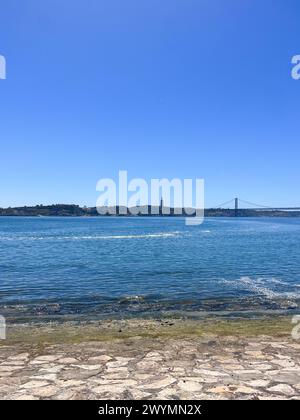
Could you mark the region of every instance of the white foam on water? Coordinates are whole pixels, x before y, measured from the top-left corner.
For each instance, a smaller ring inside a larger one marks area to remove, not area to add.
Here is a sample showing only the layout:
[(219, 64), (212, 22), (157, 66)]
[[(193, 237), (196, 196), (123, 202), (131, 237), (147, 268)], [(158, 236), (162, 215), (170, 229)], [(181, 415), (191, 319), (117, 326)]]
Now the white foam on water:
[(63, 239), (73, 239), (77, 240), (86, 239), (93, 239), (91, 240), (97, 239), (101, 240), (110, 239), (125, 239), (146, 238), (167, 237), (173, 237), (178, 236), (178, 232), (175, 232), (171, 233), (167, 233), (147, 234), (127, 235), (119, 235), (99, 236), (87, 236), (71, 237), (67, 237)]
[(9, 241), (23, 241), (46, 240), (96, 240), (119, 239), (124, 239), (147, 238), (157, 238), (174, 237), (178, 236), (181, 232), (176, 231), (174, 232), (168, 232), (156, 233), (129, 235), (110, 235), (104, 236), (106, 235), (100, 236), (93, 235), (83, 236), (42, 236), (38, 237), (32, 236), (26, 237), (0, 237), (0, 240)]
[(292, 284), (275, 278), (271, 278), (270, 281), (275, 284), (284, 285), (290, 287), (295, 287), (300, 288), (300, 285), (298, 284), (292, 283)]
[(270, 284), (278, 284), (287, 286), (292, 287), (300, 287), (299, 285), (285, 282), (274, 278), (260, 278), (254, 279), (250, 277), (246, 276), (242, 276), (237, 280), (224, 280), (223, 282), (231, 285), (237, 288), (245, 289), (254, 293), (265, 297), (271, 300), (280, 298), (295, 299), (300, 298), (300, 293), (294, 292), (279, 292), (274, 290), (270, 288)]

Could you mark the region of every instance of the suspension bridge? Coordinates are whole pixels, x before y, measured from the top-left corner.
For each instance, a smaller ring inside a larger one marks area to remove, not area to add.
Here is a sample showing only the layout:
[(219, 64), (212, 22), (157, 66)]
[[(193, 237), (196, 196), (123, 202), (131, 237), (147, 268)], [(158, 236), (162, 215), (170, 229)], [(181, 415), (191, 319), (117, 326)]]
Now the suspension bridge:
[(224, 202), (217, 205), (206, 210), (230, 210), (234, 211), (234, 216), (239, 216), (241, 210), (242, 212), (247, 211), (268, 212), (266, 211), (275, 212), (300, 212), (300, 207), (279, 207), (269, 206), (251, 202), (237, 197), (236, 197)]

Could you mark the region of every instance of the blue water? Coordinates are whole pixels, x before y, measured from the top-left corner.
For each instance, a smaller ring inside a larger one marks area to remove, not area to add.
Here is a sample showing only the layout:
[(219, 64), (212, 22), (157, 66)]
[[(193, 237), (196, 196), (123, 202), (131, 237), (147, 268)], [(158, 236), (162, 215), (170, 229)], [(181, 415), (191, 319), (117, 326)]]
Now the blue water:
[(186, 226), (183, 218), (150, 217), (122, 218), (105, 217), (91, 218), (40, 218), (0, 217), (0, 313), (17, 320), (68, 316), (72, 317), (159, 316), (168, 314), (191, 315), (214, 313), (257, 313), (267, 311), (297, 312), (300, 301), (300, 218), (209, 218), (201, 226)]

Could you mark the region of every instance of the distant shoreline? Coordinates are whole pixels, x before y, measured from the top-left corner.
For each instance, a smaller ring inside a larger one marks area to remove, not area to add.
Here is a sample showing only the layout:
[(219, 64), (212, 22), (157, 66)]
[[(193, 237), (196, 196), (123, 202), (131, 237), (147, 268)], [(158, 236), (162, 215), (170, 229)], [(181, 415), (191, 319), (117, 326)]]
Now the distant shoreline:
[[(72, 204), (55, 204), (47, 206), (42, 205), (34, 206), (13, 207), (5, 208), (0, 208), (0, 216), (5, 216), (9, 217), (13, 216), (26, 217), (109, 217), (194, 217), (190, 210), (186, 213), (184, 209), (165, 208), (162, 214), (161, 209), (152, 207), (152, 214), (151, 211), (151, 206), (142, 206), (134, 210), (136, 214), (132, 214), (130, 209), (117, 206), (114, 215), (110, 208), (103, 208), (100, 215), (95, 207), (82, 207)], [(236, 209), (209, 208), (204, 210), (205, 217), (300, 217), (300, 208), (263, 209)]]

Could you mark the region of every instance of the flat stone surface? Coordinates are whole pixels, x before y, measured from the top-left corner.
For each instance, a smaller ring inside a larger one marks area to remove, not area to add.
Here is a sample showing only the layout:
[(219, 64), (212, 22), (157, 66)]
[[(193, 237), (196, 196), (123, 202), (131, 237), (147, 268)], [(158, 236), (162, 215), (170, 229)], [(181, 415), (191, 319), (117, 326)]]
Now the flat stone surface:
[(40, 387), (48, 385), (48, 382), (44, 381), (40, 381), (34, 380), (32, 381), (26, 382), (26, 383), (21, 385), (20, 388), (27, 389), (36, 388), (40, 388)]
[(267, 389), (270, 392), (275, 393), (273, 392), (280, 393), (286, 395), (294, 395), (295, 393), (295, 391), (290, 385), (286, 384), (279, 384), (277, 385), (276, 385)]
[(183, 390), (186, 391), (193, 393), (191, 392), (197, 392), (202, 390), (203, 386), (201, 383), (195, 381), (189, 380), (180, 380), (182, 381), (178, 381), (178, 387)]
[(254, 387), (259, 387), (266, 388), (270, 383), (271, 382), (267, 380), (263, 380), (259, 379), (258, 380), (254, 380), (248, 383), (246, 383), (247, 386)]
[(0, 399), (13, 399), (17, 400), (32, 399), (153, 399), (262, 399), (300, 399), (300, 346), (289, 337), (278, 339), (264, 335), (255, 337), (204, 335), (199, 337), (173, 338), (154, 337), (148, 338), (136, 337), (113, 340), (84, 342), (67, 344), (62, 343), (38, 345), (32, 344), (16, 344), (10, 347), (0, 345)]
[(74, 358), (70, 357), (64, 357), (66, 358), (62, 358), (58, 360), (58, 363), (65, 364), (74, 364), (78, 363), (78, 360)]
[(46, 398), (52, 397), (54, 395), (59, 391), (59, 387), (50, 385), (49, 386), (45, 386), (40, 388), (35, 389), (35, 388), (31, 391), (33, 396), (37, 397)]
[(101, 356), (96, 356), (90, 357), (88, 358), (88, 362), (94, 363), (98, 364), (96, 363), (102, 362), (100, 363), (104, 362), (103, 363), (110, 361), (112, 358), (110, 356), (106, 355), (99, 355)]

